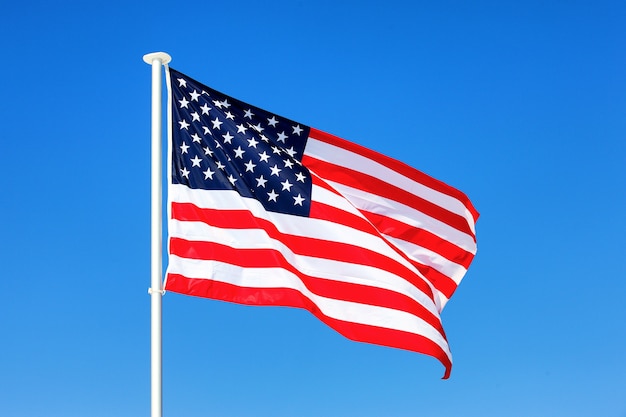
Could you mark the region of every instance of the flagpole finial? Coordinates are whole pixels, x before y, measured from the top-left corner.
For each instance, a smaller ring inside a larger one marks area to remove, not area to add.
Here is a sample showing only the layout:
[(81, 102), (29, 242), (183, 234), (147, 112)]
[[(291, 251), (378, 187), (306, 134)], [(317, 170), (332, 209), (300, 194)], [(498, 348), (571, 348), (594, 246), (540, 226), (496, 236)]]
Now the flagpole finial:
[(171, 60), (171, 56), (168, 54), (164, 52), (152, 52), (154, 53), (149, 53), (144, 55), (143, 58), (144, 62), (145, 62), (150, 65), (156, 60), (160, 60), (162, 65), (168, 64)]

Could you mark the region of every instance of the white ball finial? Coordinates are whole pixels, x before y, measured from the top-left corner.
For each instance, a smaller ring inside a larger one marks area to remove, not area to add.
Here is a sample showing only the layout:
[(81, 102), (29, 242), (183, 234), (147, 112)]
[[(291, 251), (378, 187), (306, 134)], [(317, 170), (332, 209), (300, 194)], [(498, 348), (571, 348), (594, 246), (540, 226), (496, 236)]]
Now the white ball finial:
[(171, 56), (168, 54), (164, 52), (155, 52), (144, 55), (143, 58), (144, 62), (151, 65), (156, 60), (160, 60), (162, 65), (168, 64), (171, 60)]

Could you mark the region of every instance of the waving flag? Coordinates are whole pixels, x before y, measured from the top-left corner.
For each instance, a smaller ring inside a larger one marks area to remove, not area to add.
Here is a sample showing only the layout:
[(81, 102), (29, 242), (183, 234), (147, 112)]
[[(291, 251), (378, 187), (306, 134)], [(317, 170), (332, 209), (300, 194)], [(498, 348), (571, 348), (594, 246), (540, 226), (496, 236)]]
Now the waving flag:
[(251, 305), (291, 306), (307, 309), (327, 325), (353, 340), (400, 348), (432, 355), (446, 367), (444, 378), (449, 377), (452, 359), (439, 314), (461, 281), (476, 252), (475, 223), (479, 215), (463, 193), (400, 162), (363, 147), (224, 95), (174, 70), (168, 68), (170, 99), (170, 169), (168, 190), (169, 210), (169, 258), (165, 289), (169, 291)]

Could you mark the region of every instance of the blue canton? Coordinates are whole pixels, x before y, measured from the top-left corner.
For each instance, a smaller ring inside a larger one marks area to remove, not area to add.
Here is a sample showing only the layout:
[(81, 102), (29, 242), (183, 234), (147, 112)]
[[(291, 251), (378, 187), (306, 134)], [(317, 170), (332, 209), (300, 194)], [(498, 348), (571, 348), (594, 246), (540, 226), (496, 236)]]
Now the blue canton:
[(308, 216), (310, 209), (312, 182), (309, 171), (301, 163), (310, 128), (235, 99), (210, 88), (170, 68), (172, 99), (172, 183), (183, 184), (194, 189), (217, 190), (234, 190), (244, 197), (256, 198), (268, 211), (304, 216)]

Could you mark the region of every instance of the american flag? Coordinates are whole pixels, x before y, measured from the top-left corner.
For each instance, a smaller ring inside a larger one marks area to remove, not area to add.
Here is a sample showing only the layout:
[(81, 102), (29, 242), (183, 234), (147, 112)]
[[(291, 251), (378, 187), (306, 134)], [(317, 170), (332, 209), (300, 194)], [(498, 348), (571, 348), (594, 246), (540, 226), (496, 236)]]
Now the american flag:
[(303, 307), (348, 339), (400, 348), (427, 354), (437, 358), (446, 368), (444, 379), (450, 375), (452, 359), (439, 314), (461, 281), (476, 252), (475, 223), (479, 215), (465, 194), (398, 161), (316, 129), (250, 105), (216, 91), (168, 67), (168, 85), (170, 96), (170, 167), (168, 190), (169, 218), (169, 256), (165, 290), (244, 304)]

